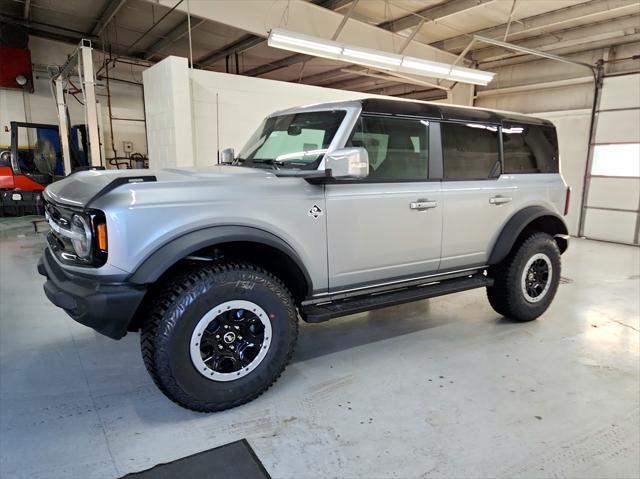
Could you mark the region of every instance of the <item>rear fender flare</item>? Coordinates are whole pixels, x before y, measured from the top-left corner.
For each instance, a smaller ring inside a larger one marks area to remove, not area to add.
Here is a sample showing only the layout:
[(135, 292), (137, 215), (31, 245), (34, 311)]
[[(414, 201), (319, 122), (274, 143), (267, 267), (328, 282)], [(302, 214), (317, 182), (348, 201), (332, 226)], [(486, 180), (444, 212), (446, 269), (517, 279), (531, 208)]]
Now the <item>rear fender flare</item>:
[(568, 230), (563, 218), (556, 213), (548, 209), (541, 206), (531, 206), (523, 209), (514, 214), (507, 222), (503, 228), (490, 254), (488, 264), (493, 265), (497, 264), (506, 258), (521, 234), (528, 226), (537, 221), (546, 221), (548, 224), (547, 231), (541, 230), (553, 236), (562, 252), (566, 251), (568, 244)]

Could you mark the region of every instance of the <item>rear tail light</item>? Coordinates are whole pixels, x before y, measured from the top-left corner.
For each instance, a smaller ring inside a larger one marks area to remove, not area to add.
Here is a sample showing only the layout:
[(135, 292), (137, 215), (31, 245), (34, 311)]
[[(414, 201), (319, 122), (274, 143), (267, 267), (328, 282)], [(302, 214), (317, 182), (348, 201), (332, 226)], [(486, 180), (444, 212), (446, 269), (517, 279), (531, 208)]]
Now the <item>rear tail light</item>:
[(565, 199), (564, 216), (566, 216), (569, 212), (571, 195), (571, 188), (567, 186)]

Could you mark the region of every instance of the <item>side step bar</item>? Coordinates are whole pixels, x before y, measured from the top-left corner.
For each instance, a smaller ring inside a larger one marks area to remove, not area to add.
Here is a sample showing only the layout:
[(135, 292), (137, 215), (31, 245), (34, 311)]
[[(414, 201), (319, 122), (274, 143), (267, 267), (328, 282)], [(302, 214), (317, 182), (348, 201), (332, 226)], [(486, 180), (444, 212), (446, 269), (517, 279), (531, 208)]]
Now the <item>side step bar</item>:
[(471, 276), (452, 279), (434, 283), (377, 294), (371, 294), (363, 297), (351, 298), (320, 304), (312, 304), (302, 307), (300, 311), (303, 320), (309, 323), (318, 323), (334, 318), (382, 308), (468, 290), (489, 286), (493, 285), (493, 280), (481, 274)]

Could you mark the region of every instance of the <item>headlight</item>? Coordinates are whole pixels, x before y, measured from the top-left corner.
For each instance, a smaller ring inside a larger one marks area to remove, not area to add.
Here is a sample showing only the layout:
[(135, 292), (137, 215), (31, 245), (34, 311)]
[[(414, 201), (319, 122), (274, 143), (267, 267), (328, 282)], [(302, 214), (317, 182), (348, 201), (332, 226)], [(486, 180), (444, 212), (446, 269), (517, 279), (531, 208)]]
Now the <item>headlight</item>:
[(91, 227), (87, 219), (79, 215), (73, 215), (71, 222), (71, 230), (73, 234), (73, 238), (71, 240), (73, 247), (77, 255), (82, 258), (87, 258), (91, 255), (92, 235)]

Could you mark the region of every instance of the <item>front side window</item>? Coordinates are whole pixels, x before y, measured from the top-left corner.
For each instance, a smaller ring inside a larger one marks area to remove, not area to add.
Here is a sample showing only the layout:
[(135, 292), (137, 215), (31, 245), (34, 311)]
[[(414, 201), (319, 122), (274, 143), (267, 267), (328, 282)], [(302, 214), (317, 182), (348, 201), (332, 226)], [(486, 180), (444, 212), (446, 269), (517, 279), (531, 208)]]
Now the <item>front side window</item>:
[(444, 179), (453, 180), (473, 180), (493, 178), (500, 174), (498, 127), (494, 125), (471, 123), (456, 123), (442, 122), (441, 127), (444, 169)]
[(358, 121), (351, 138), (347, 146), (366, 148), (369, 157), (370, 169), (367, 181), (378, 182), (409, 181), (426, 181), (428, 174), (428, 121), (424, 120), (387, 117), (362, 116)]
[(549, 126), (517, 125), (502, 128), (503, 138), (504, 166), (505, 173), (555, 173), (559, 172), (558, 157), (558, 144), (555, 129)]
[(247, 166), (258, 164), (274, 165), (280, 167), (315, 169), (321, 161), (343, 120), (346, 114), (344, 110), (308, 112), (269, 117), (264, 121), (239, 154), (237, 159), (238, 163)]

